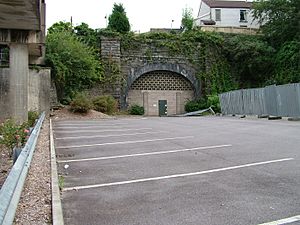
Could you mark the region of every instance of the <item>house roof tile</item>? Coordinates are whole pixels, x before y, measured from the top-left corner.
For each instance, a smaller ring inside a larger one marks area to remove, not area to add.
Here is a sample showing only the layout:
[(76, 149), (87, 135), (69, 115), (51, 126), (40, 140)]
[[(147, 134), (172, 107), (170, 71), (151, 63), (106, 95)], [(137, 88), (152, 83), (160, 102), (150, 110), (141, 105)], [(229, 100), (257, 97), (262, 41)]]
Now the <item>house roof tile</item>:
[(213, 0), (201, 0), (205, 3), (211, 8), (250, 8), (252, 7), (252, 3), (251, 2), (241, 1), (231, 1)]

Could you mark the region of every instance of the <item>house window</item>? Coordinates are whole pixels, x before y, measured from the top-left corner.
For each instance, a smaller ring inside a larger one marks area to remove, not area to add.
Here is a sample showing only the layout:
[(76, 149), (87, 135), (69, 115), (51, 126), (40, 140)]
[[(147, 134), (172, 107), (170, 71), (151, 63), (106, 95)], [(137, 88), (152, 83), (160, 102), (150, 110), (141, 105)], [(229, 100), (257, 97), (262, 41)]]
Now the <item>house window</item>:
[(221, 9), (215, 9), (215, 20), (217, 21), (221, 21)]
[(247, 11), (245, 10), (240, 10), (240, 22), (247, 22)]

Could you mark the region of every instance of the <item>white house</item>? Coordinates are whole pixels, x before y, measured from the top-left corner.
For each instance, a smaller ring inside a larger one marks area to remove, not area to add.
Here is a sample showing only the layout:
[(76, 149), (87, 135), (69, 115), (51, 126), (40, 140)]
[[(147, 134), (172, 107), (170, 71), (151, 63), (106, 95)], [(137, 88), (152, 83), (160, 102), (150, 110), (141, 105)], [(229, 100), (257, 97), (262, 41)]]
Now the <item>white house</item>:
[(218, 27), (227, 27), (240, 28), (238, 27), (247, 28), (259, 28), (258, 21), (254, 20), (251, 12), (252, 2), (244, 1), (238, 1), (216, 0), (201, 0), (198, 15), (195, 21), (195, 26), (203, 26), (208, 25)]

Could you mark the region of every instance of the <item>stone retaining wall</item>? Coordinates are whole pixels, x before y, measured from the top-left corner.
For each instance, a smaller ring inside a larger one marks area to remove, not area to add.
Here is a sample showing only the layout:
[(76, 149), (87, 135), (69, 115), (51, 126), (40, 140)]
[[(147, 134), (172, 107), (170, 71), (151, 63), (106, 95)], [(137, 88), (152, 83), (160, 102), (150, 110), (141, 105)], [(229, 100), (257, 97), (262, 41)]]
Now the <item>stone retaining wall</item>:
[[(43, 69), (37, 70), (33, 69), (29, 69), (29, 73), (28, 80), (29, 78), (28, 93), (28, 109), (23, 110), (43, 112), (44, 111), (49, 112), (50, 108), (50, 85), (51, 87), (50, 69)], [(10, 68), (0, 68), (0, 121), (4, 120), (11, 117), (10, 106), (9, 88), (10, 88), (9, 81), (10, 83)]]

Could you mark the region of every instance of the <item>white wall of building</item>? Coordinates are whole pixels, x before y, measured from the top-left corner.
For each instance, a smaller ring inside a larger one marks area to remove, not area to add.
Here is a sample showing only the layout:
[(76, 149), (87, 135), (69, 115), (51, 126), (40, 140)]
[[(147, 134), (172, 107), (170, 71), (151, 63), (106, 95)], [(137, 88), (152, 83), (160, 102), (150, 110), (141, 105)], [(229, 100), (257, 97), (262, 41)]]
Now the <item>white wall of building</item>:
[[(210, 8), (206, 3), (202, 2), (200, 7), (201, 7), (198, 14), (198, 17), (195, 22), (196, 26), (200, 26), (204, 24), (200, 21), (202, 20), (214, 20), (216, 23), (215, 27), (216, 26), (229, 27), (240, 27), (255, 28), (259, 28), (259, 26), (258, 21), (254, 20), (250, 9), (242, 8)], [(247, 21), (240, 21), (240, 10), (246, 10), (247, 14)], [(216, 9), (220, 9), (221, 11), (221, 21), (216, 21)]]

